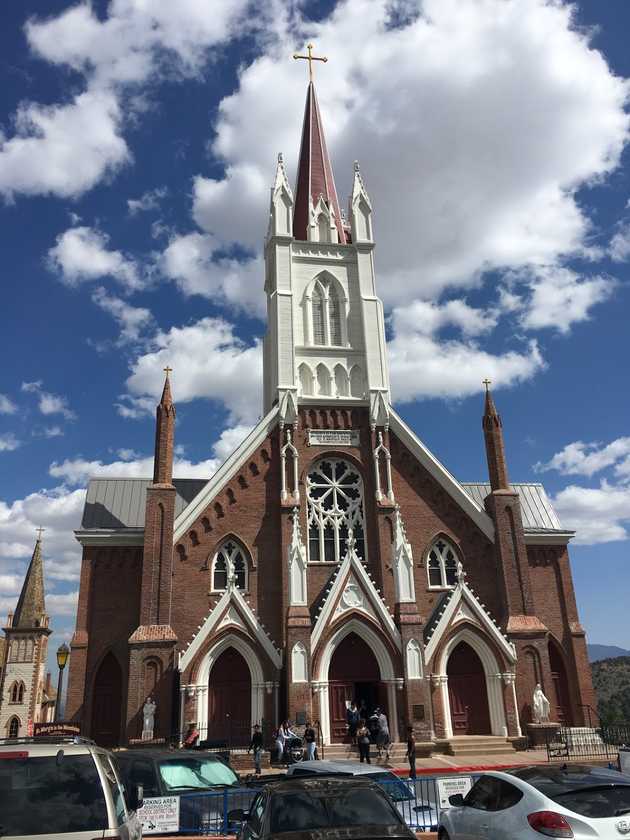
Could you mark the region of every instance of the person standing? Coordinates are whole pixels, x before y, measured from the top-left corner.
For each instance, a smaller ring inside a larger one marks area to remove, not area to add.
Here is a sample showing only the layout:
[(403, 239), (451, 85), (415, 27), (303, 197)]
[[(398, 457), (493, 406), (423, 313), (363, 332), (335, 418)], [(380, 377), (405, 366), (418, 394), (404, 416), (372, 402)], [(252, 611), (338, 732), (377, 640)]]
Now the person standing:
[(261, 775), (261, 760), (263, 749), (263, 736), (260, 727), (257, 723), (254, 727), (251, 741), (248, 749), (248, 753), (253, 751), (253, 755), (255, 771), (255, 775)]
[(307, 721), (306, 727), (304, 733), (304, 739), (306, 746), (306, 760), (308, 761), (315, 760), (316, 738), (315, 730), (310, 721)]
[(406, 756), (408, 760), (410, 768), (409, 777), (411, 780), (415, 781), (417, 777), (416, 774), (416, 742), (414, 732), (412, 726), (407, 726), (407, 749)]
[(362, 763), (366, 762), (371, 765), (370, 752), (370, 732), (366, 724), (366, 720), (360, 720), (356, 735), (359, 749), (360, 761)]
[(379, 758), (380, 759), (382, 752), (385, 751), (385, 756), (387, 762), (390, 758), (390, 753), (391, 739), (389, 731), (387, 716), (381, 709), (378, 718), (378, 729), (377, 742)]
[(356, 744), (356, 735), (359, 722), (359, 715), (356, 702), (352, 702), (351, 706), (347, 710), (346, 715), (348, 727), (348, 733), (352, 744)]

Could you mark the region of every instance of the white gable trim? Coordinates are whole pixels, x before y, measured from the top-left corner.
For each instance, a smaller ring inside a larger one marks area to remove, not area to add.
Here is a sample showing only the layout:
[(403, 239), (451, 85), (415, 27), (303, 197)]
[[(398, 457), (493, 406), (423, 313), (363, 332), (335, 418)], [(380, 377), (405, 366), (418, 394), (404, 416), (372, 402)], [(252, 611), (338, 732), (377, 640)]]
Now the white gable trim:
[[(402, 650), (401, 636), (391, 614), (377, 591), (373, 581), (353, 548), (346, 555), (340, 566), (332, 586), (326, 596), (324, 604), (317, 618), (311, 636), (311, 652), (314, 652), (320, 640), (325, 628), (329, 627), (334, 618), (333, 612), (336, 607), (350, 577), (354, 575), (364, 592), (377, 617), (391, 638), (396, 648)], [(358, 610), (367, 615), (366, 610)]]
[(198, 517), (225, 486), (241, 468), (244, 461), (248, 460), (266, 438), (277, 422), (278, 407), (276, 404), (264, 418), (263, 417), (250, 433), (234, 452), (230, 455), (199, 493), (179, 515), (176, 519), (174, 525), (174, 544), (192, 527)]
[(208, 615), (190, 644), (184, 652), (180, 652), (178, 669), (182, 672), (190, 665), (204, 644), (218, 627), (232, 605), (236, 606), (238, 612), (243, 618), (251, 637), (260, 643), (275, 667), (280, 669), (282, 665), (282, 655), (276, 648), (249, 605), (236, 587), (225, 592)]
[(425, 647), (425, 662), (428, 663), (434, 655), (441, 640), (452, 623), (458, 608), (463, 602), (470, 608), (474, 616), (487, 634), (491, 636), (505, 655), (508, 661), (513, 664), (516, 662), (516, 652), (512, 643), (505, 637), (464, 581), (462, 580), (456, 587), (446, 607), (440, 617), (437, 625), (428, 643)]
[(403, 421), (393, 408), (390, 408), (390, 428), (400, 439), (418, 460), (438, 482), (442, 487), (473, 520), (487, 537), (494, 543), (494, 524), (484, 509), (474, 501), (457, 480), (425, 446), (408, 426)]

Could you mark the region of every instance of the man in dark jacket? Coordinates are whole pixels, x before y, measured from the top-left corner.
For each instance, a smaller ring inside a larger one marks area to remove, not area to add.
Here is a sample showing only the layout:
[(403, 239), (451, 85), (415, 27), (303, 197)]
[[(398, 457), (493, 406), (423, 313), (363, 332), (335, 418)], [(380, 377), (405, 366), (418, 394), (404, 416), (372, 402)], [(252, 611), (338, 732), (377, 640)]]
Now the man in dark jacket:
[(251, 741), (248, 749), (248, 753), (253, 750), (255, 772), (256, 776), (261, 774), (261, 761), (263, 749), (263, 736), (260, 727), (257, 723), (254, 727)]

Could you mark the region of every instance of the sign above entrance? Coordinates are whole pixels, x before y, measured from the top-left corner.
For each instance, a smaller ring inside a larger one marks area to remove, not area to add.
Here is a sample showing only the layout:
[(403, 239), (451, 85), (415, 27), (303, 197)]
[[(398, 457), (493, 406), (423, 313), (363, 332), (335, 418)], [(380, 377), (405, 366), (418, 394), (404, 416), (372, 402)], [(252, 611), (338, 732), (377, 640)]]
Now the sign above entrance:
[(359, 446), (359, 430), (328, 430), (308, 429), (308, 445), (321, 446), (333, 445), (355, 447)]

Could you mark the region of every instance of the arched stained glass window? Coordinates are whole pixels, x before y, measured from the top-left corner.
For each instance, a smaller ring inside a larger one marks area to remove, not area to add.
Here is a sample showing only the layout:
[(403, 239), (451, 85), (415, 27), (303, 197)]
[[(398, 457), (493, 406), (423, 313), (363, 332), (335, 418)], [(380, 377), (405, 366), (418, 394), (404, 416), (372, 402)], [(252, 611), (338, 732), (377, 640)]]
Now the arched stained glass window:
[(212, 591), (222, 591), (227, 588), (228, 576), (231, 570), (234, 575), (236, 588), (246, 592), (248, 581), (248, 565), (242, 548), (233, 540), (228, 540), (218, 550), (213, 563), (212, 580)]
[(455, 585), (457, 578), (457, 556), (452, 546), (445, 540), (439, 539), (432, 546), (429, 552), (427, 566), (428, 570), (429, 588), (449, 588)]
[(313, 335), (313, 344), (321, 346), (326, 344), (325, 323), (325, 303), (324, 296), (319, 284), (316, 284), (312, 296)]
[(311, 468), (307, 476), (308, 521), (309, 535), (309, 562), (340, 562), (346, 554), (349, 532), (351, 528), (356, 542), (355, 548), (359, 557), (365, 559), (363, 492), (361, 476), (355, 468), (343, 460), (334, 458), (328, 458), (320, 460)]
[(329, 314), (329, 334), (330, 344), (338, 346), (342, 345), (342, 329), (341, 320), (342, 316), (339, 298), (335, 288), (331, 286), (329, 290), (328, 310)]

